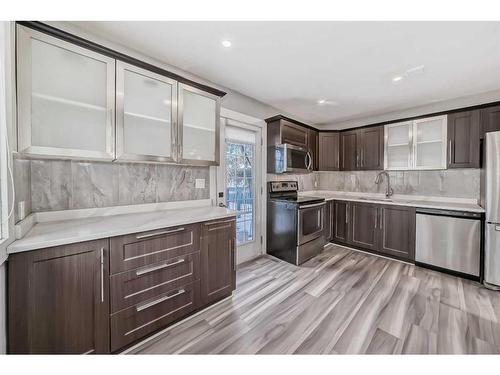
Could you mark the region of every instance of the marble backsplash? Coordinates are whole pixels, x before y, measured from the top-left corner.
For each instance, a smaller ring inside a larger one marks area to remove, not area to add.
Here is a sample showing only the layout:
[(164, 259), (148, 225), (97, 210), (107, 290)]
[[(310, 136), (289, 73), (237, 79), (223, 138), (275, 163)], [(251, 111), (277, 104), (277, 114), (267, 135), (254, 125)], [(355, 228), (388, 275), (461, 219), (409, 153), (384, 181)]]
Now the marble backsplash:
[[(438, 196), (456, 198), (465, 198), (479, 200), (480, 196), (480, 169), (449, 169), (447, 170), (415, 171), (388, 171), (393, 189), (395, 194), (427, 196)], [(297, 180), (299, 184), (299, 190), (304, 191), (317, 189), (353, 192), (378, 193), (384, 193), (386, 188), (385, 181), (377, 186), (374, 182), (379, 171), (336, 171), (322, 172), (295, 175), (289, 174), (283, 175), (267, 174), (267, 181), (288, 180)]]
[[(17, 205), (19, 201), (25, 201), (26, 213), (44, 211), (91, 208), (161, 202), (201, 199), (210, 198), (210, 187), (209, 167), (196, 167), (158, 164), (95, 162), (72, 161), (66, 160), (34, 160), (14, 159), (14, 177), (16, 196), (16, 221), (18, 221)], [(195, 179), (205, 179), (205, 189), (195, 189)]]

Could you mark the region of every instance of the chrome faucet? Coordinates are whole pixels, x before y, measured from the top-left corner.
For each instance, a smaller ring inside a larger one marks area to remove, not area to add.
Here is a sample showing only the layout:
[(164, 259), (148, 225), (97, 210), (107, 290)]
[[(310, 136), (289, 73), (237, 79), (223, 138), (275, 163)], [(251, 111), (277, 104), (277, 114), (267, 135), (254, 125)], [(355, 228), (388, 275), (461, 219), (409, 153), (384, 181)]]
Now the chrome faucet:
[(377, 185), (383, 182), (383, 176), (386, 176), (387, 183), (387, 187), (385, 195), (387, 199), (388, 198), (393, 195), (394, 192), (393, 189), (390, 184), (390, 178), (389, 174), (385, 171), (380, 171), (382, 172), (379, 172), (376, 178), (375, 183)]

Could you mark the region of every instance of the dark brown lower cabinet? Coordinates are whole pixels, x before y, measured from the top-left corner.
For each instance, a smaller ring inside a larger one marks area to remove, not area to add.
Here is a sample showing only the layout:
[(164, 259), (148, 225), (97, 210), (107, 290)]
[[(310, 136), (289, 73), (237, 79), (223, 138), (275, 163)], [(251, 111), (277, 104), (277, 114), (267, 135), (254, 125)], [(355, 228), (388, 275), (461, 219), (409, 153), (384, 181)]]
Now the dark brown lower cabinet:
[(377, 204), (350, 202), (351, 210), (351, 232), (350, 243), (363, 249), (374, 250), (378, 250), (378, 234), (377, 230), (378, 208)]
[(324, 230), (325, 242), (329, 242), (333, 240), (334, 226), (333, 228), (334, 218), (334, 201), (331, 200), (326, 202), (325, 221), (324, 226)]
[(378, 251), (385, 254), (406, 260), (414, 260), (415, 242), (415, 230), (416, 213), (414, 207), (410, 207), (391, 205), (383, 205), (378, 208), (379, 212), (379, 244)]
[(8, 352), (13, 353), (40, 354), (59, 353), (63, 354), (106, 353), (110, 351), (109, 338), (109, 243), (108, 239), (99, 240), (49, 248), (10, 255), (8, 264), (9, 284), (9, 333)]
[(334, 227), (333, 242), (347, 245), (403, 260), (414, 261), (415, 233), (415, 208), (411, 207), (358, 202), (334, 201)]
[(235, 233), (235, 227), (236, 223), (235, 219), (224, 219), (203, 223), (201, 242), (201, 266), (202, 280), (201, 299), (203, 306), (230, 295), (235, 288), (236, 282), (236, 273), (235, 244), (236, 240)]
[(115, 352), (134, 342), (183, 318), (200, 308), (230, 295), (235, 288), (235, 244), (236, 240), (235, 219), (230, 218), (151, 231), (15, 254), (10, 256), (8, 265), (9, 279), (9, 352), (45, 354), (66, 353), (104, 353)]
[(333, 223), (333, 231), (332, 235), (333, 237), (333, 241), (338, 243), (345, 244), (349, 244), (349, 222), (350, 206), (349, 202), (345, 201), (333, 201), (334, 210)]

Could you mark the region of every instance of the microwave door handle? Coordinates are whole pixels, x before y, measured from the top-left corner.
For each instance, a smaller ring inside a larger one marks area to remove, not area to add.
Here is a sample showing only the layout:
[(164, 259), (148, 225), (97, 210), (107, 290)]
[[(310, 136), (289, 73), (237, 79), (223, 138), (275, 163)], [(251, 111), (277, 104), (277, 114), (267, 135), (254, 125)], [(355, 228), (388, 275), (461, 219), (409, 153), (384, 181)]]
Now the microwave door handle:
[(312, 157), (310, 152), (308, 151), (306, 154), (306, 155), (308, 159), (308, 161), (306, 165), (307, 170), (311, 170), (312, 161)]

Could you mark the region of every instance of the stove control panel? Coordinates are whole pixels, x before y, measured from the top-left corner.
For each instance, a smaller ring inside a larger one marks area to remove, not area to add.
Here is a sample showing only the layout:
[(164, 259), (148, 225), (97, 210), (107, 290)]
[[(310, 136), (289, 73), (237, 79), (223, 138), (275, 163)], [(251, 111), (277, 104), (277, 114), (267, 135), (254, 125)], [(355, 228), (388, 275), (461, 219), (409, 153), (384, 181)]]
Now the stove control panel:
[(270, 191), (273, 192), (293, 192), (298, 190), (298, 186), (297, 181), (278, 181), (276, 182), (271, 182), (270, 185)]

